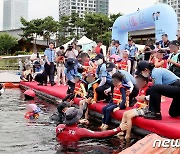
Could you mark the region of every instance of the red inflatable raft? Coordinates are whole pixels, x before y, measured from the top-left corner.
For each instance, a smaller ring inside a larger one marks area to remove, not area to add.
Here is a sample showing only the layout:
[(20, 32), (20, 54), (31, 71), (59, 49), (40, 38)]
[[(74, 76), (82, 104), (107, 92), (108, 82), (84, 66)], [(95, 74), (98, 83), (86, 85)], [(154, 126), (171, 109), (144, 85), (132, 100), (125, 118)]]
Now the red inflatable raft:
[[(153, 132), (159, 135), (169, 138), (179, 139), (180, 137), (180, 118), (173, 118), (168, 115), (168, 110), (171, 103), (171, 99), (167, 98), (166, 98), (164, 102), (162, 103), (161, 108), (162, 116), (162, 120), (151, 120), (145, 119), (142, 117), (138, 117), (133, 119), (133, 125), (143, 129), (147, 131)], [(44, 86), (37, 86), (37, 83), (35, 82), (21, 82), (19, 86), (31, 88), (35, 90), (37, 90), (48, 95), (50, 95), (61, 99), (65, 97), (67, 88), (66, 86), (55, 86), (51, 87), (49, 84), (48, 87)], [(94, 104), (89, 107), (91, 111), (96, 111), (94, 112), (102, 113), (102, 109), (104, 105), (107, 105), (104, 103), (97, 103), (95, 104)], [(120, 121), (122, 118), (123, 113), (125, 110), (120, 110), (115, 113), (112, 114), (113, 118)], [(75, 104), (77, 104), (79, 103), (79, 99), (75, 99)], [(127, 108), (126, 110), (127, 110), (131, 108)]]

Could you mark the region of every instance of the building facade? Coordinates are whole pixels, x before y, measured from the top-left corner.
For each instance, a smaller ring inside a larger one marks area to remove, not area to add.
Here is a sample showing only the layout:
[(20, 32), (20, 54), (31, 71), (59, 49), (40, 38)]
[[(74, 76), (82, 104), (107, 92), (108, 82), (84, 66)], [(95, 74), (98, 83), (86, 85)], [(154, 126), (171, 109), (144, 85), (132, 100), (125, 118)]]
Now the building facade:
[(109, 11), (109, 0), (59, 0), (59, 14), (60, 20), (62, 16), (67, 15), (71, 15), (73, 13), (78, 13), (80, 17), (84, 18), (85, 13), (89, 12), (96, 13), (100, 13), (108, 15)]
[(178, 19), (179, 29), (180, 27), (180, 0), (159, 0), (160, 3), (164, 3), (169, 5), (174, 8), (175, 11), (177, 15)]
[(7, 30), (16, 29), (20, 28), (22, 26), (20, 20), (21, 17), (25, 17), (23, 18), (28, 19), (28, 0), (4, 0), (3, 3), (3, 30)]

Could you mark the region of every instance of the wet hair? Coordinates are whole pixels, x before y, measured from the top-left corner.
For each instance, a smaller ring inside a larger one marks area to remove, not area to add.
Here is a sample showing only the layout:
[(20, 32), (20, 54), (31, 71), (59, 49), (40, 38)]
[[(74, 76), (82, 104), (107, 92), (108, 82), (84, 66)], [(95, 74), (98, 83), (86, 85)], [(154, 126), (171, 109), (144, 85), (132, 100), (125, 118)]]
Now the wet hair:
[(140, 79), (147, 82), (148, 83), (149, 82), (149, 78), (148, 77), (144, 77), (144, 76), (140, 74), (135, 78)]
[(115, 73), (112, 75), (112, 79), (116, 79), (120, 81), (121, 83), (124, 77), (121, 73)]

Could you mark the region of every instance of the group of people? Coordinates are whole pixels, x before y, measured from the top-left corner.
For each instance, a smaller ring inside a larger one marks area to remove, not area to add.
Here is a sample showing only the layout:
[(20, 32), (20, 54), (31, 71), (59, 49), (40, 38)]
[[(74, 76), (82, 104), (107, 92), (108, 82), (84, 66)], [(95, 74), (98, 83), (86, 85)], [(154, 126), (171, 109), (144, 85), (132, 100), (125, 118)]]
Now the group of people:
[[(57, 69), (57, 84), (68, 85), (67, 95), (60, 104), (65, 102), (69, 102), (69, 105), (66, 110), (59, 110), (60, 119), (59, 123), (65, 122), (66, 125), (60, 124), (57, 128), (57, 137), (62, 140), (67, 139), (67, 136), (72, 136), (74, 132), (80, 135), (76, 127), (79, 120), (84, 114), (84, 119), (88, 119), (88, 105), (96, 103), (100, 101), (107, 102), (107, 105), (103, 107), (102, 111), (103, 115), (102, 120), (101, 130), (107, 130), (111, 120), (111, 113), (120, 110), (124, 110), (128, 107), (133, 107), (133, 109), (124, 112), (121, 124), (121, 128), (126, 128), (126, 138), (130, 138), (130, 134), (132, 125), (132, 118), (138, 116), (142, 116), (147, 119), (162, 120), (161, 111), (161, 96), (173, 98), (169, 111), (169, 116), (176, 117), (180, 116), (180, 102), (179, 104), (180, 96), (180, 54), (179, 50), (180, 44), (178, 40), (170, 41), (168, 39), (168, 35), (164, 34), (161, 41), (153, 45), (153, 43), (147, 43), (143, 51), (138, 50), (132, 38), (129, 38), (126, 46), (121, 51), (121, 43), (117, 40), (112, 40), (111, 46), (108, 49), (107, 55), (101, 48), (102, 42), (99, 40), (97, 46), (91, 51), (86, 52), (82, 50), (82, 46), (73, 42), (66, 50), (62, 45), (58, 50), (54, 50), (54, 44), (50, 43), (48, 48), (44, 51), (44, 68), (42, 72), (36, 75), (34, 79), (40, 83), (37, 85), (47, 85), (47, 76), (49, 76), (49, 83), (53, 86), (56, 84), (54, 80), (54, 74)], [(77, 97), (81, 98), (79, 105), (80, 110), (69, 107), (73, 105), (74, 99)], [(71, 121), (72, 119), (76, 119), (75, 122), (68, 123), (67, 121)], [(73, 130), (70, 134), (68, 130)], [(80, 130), (81, 134), (84, 130)]]

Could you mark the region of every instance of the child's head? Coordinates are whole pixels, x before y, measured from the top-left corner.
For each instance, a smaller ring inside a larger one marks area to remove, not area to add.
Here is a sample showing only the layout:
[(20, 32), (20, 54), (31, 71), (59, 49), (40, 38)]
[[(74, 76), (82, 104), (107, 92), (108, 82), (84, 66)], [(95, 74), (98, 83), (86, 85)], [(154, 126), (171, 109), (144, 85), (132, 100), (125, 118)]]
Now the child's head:
[(143, 76), (141, 74), (137, 76), (136, 79), (137, 84), (138, 88), (142, 88), (146, 86), (148, 84), (149, 80), (148, 78)]
[(31, 68), (29, 64), (28, 64), (25, 66), (26, 70), (30, 70)]
[(65, 112), (70, 106), (69, 102), (60, 102), (62, 103), (58, 104), (57, 109), (59, 113), (65, 113)]
[(161, 59), (163, 59), (165, 52), (162, 50), (158, 50), (156, 54), (156, 58)]
[(117, 86), (121, 84), (123, 79), (123, 75), (122, 75), (119, 73), (114, 73), (112, 76), (112, 82), (114, 86)]
[(128, 50), (124, 50), (123, 53), (123, 58), (128, 58), (129, 56), (129, 51)]
[(86, 79), (88, 83), (91, 83), (95, 81), (96, 79), (95, 74), (93, 73), (88, 73), (88, 74)]

